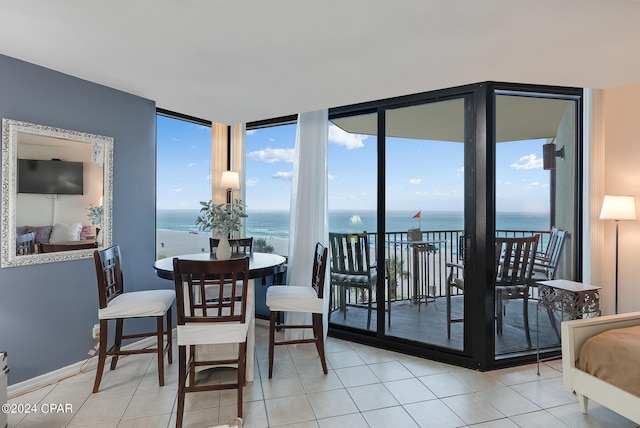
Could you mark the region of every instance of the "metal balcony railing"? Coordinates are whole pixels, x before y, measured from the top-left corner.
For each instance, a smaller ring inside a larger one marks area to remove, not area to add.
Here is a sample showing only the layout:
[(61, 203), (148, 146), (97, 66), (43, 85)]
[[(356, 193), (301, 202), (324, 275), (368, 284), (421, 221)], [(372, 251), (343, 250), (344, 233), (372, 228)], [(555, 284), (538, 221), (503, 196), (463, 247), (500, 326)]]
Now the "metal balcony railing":
[[(448, 273), (446, 264), (450, 262), (457, 263), (461, 261), (458, 243), (463, 234), (463, 230), (443, 230), (441, 231), (422, 231), (422, 242), (409, 241), (407, 232), (387, 232), (384, 242), (378, 243), (375, 234), (369, 233), (370, 251), (372, 259), (376, 257), (378, 244), (384, 245), (385, 258), (389, 261), (390, 271), (390, 278), (386, 278), (384, 261), (376, 261), (378, 268), (378, 286), (385, 286), (385, 299), (393, 302), (403, 300), (410, 300), (414, 301), (444, 297)], [(520, 230), (496, 230), (496, 236), (516, 237), (540, 234), (541, 238), (539, 252), (543, 252), (549, 240), (550, 231)], [(346, 305), (360, 305), (368, 303), (368, 296), (366, 290), (353, 288), (346, 293)], [(331, 312), (339, 307), (338, 297), (340, 293), (333, 291), (334, 301), (330, 302)], [(371, 299), (375, 304), (376, 298), (375, 291)]]

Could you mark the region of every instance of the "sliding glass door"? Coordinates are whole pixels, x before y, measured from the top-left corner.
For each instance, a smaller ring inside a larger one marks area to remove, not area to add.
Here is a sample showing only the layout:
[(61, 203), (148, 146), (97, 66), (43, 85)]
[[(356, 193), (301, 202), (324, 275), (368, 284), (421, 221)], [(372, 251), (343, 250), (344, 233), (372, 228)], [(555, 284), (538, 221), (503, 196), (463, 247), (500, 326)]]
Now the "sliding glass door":
[(460, 350), (464, 350), (465, 314), (465, 286), (463, 253), (464, 241), (465, 187), (465, 98), (460, 97), (442, 101), (432, 102), (385, 110), (385, 234), (384, 245), (387, 280), (384, 285), (387, 298), (391, 301), (386, 332), (388, 336), (400, 338), (415, 342)]

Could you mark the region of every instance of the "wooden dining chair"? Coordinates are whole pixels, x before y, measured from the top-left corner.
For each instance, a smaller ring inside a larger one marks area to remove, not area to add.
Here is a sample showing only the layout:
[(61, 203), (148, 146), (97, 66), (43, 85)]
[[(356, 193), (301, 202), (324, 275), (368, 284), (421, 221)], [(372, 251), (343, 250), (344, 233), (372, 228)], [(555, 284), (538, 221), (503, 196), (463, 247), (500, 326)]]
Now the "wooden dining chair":
[[(324, 348), (324, 332), (323, 323), (324, 303), (323, 299), (327, 261), (327, 249), (318, 242), (315, 248), (310, 285), (300, 285), (272, 286), (267, 289), (266, 298), (266, 304), (269, 308), (270, 314), (269, 341), (269, 378), (272, 378), (275, 346), (292, 344), (309, 343), (315, 343), (324, 374), (328, 374)], [(311, 314), (311, 324), (307, 323), (291, 325), (277, 323), (280, 312), (299, 312)], [(275, 340), (275, 329), (285, 330), (290, 329), (312, 329), (314, 337), (295, 339)]]
[[(177, 301), (177, 335), (179, 366), (178, 379), (178, 398), (176, 428), (182, 427), (186, 393), (228, 389), (237, 389), (237, 416), (242, 417), (242, 400), (246, 374), (247, 336), (254, 308), (247, 304), (247, 289), (249, 282), (249, 257), (201, 261), (173, 259), (174, 282)], [(232, 383), (197, 384), (195, 377), (196, 369), (206, 366), (237, 366), (237, 380)], [(233, 358), (217, 359), (199, 359), (203, 353), (197, 353), (196, 346), (213, 344), (238, 345), (238, 352)], [(217, 298), (209, 300), (203, 298), (208, 287), (215, 287), (218, 292)]]
[[(157, 354), (158, 374), (159, 385), (164, 387), (164, 352), (168, 353), (168, 362), (172, 364), (172, 330), (171, 307), (175, 298), (175, 290), (150, 290), (131, 292), (125, 292), (121, 262), (121, 254), (119, 246), (115, 245), (107, 249), (94, 251), (94, 259), (97, 277), (99, 306), (98, 315), (100, 327), (98, 364), (92, 393), (98, 392), (107, 356), (111, 356), (111, 371), (116, 368), (119, 356), (124, 355), (152, 353)], [(125, 319), (155, 317), (156, 321), (156, 331), (151, 332), (123, 335), (123, 323)], [(145, 337), (156, 337), (156, 346), (151, 348), (125, 350), (121, 349), (122, 340)], [(108, 349), (108, 320), (115, 320), (116, 324), (114, 344)], [(163, 319), (166, 313), (166, 331), (163, 327)], [(167, 344), (163, 345), (165, 334)]]
[[(253, 237), (247, 237), (243, 238), (228, 238), (232, 254), (240, 254), (244, 253), (247, 254), (252, 253), (253, 249)], [(219, 243), (220, 239), (209, 237), (210, 247), (210, 253), (214, 253)]]
[(35, 253), (35, 232), (29, 232), (31, 233), (22, 234), (16, 236), (16, 255), (27, 255)]

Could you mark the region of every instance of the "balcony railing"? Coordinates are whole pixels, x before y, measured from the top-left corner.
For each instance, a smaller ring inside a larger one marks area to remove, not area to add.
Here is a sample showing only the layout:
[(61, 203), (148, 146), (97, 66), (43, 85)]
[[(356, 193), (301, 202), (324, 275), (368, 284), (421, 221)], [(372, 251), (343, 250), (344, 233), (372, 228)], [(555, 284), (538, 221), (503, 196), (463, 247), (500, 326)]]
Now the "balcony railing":
[[(378, 279), (378, 286), (384, 286), (386, 299), (392, 301), (430, 299), (444, 297), (448, 273), (446, 264), (450, 262), (458, 263), (462, 260), (459, 251), (459, 240), (463, 234), (463, 230), (445, 230), (441, 231), (423, 231), (422, 243), (409, 242), (407, 232), (388, 232), (385, 237), (385, 241), (381, 243), (377, 242), (377, 235), (369, 233), (372, 259), (377, 256), (377, 244), (384, 245), (385, 258), (389, 260), (391, 277), (395, 277), (396, 286), (389, 288), (385, 274), (384, 261), (377, 261), (379, 274)], [(496, 236), (516, 237), (527, 236), (537, 234), (541, 234), (539, 252), (544, 252), (550, 236), (550, 231), (526, 230), (496, 230)], [(366, 291), (353, 288), (346, 295), (346, 305), (353, 305), (367, 304), (368, 300)], [(340, 293), (333, 292), (334, 300), (329, 304), (332, 311), (339, 307), (338, 297)], [(377, 300), (374, 292), (372, 297), (373, 303)]]

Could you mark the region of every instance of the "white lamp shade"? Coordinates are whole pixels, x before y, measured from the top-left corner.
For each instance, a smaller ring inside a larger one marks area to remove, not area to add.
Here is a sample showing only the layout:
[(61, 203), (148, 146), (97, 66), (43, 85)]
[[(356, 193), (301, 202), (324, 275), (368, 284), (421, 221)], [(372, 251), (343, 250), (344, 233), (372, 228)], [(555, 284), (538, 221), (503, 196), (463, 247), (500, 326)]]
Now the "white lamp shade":
[(239, 189), (240, 185), (239, 184), (239, 176), (238, 172), (232, 171), (223, 171), (222, 173), (220, 185), (222, 188), (229, 189)]
[(633, 196), (621, 196), (605, 195), (604, 198), (600, 215), (600, 220), (636, 220), (635, 201)]

